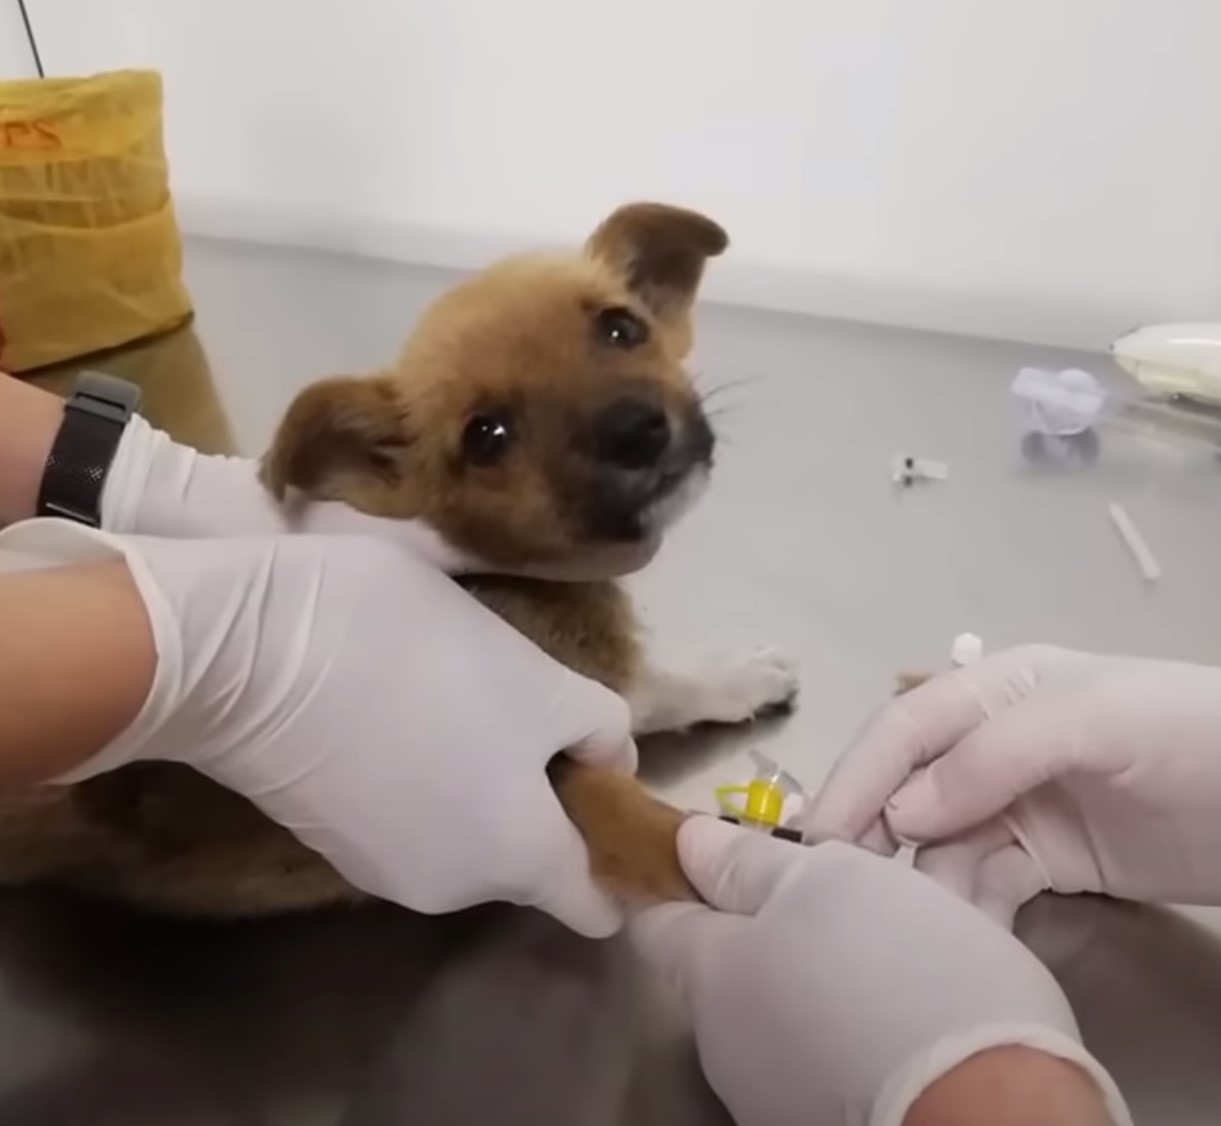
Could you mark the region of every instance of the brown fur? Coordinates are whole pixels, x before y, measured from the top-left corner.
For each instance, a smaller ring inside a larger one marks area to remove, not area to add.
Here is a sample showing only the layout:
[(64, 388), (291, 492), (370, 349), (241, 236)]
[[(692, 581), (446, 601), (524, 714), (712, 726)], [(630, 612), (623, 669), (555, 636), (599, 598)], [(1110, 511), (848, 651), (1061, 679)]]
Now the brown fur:
[(896, 675), (894, 689), (894, 695), (902, 695), (919, 687), (932, 678), (933, 674), (923, 672), (903, 671)]
[[(647, 394), (680, 429), (707, 426), (681, 363), (692, 342), (689, 314), (706, 258), (724, 250), (727, 236), (715, 223), (691, 212), (651, 203), (623, 207), (603, 223), (578, 255), (523, 257), (495, 265), (444, 295), (424, 314), (395, 364), (369, 377), (326, 380), (307, 389), (290, 406), (263, 465), (264, 481), (280, 499), (334, 498), (379, 516), (426, 519), (455, 546), (501, 569), (618, 574), (645, 561), (657, 544), (602, 540), (588, 527), (586, 502), (595, 489), (585, 435), (602, 410), (626, 393)], [(160, 763), (129, 766), (74, 787), (0, 799), (0, 880), (50, 879), (172, 910), (211, 914), (247, 914), (288, 910), (360, 898), (328, 865), (243, 800), (184, 767)], [(636, 780), (558, 759), (550, 771), (561, 801), (587, 841), (596, 878), (632, 901), (696, 897), (677, 863), (674, 835), (683, 815), (650, 796)], [(477, 577), (465, 582), (473, 594), (564, 664), (619, 691), (629, 691), (642, 666), (631, 604), (613, 581), (557, 583), (525, 578)], [(515, 444), (497, 465), (472, 464), (464, 456), (463, 431), (472, 418), (489, 411), (512, 420)], [(631, 349), (609, 345), (598, 327), (604, 310), (627, 310), (647, 328), (647, 338)]]
[[(551, 778), (565, 810), (587, 840), (594, 876), (624, 899), (635, 903), (696, 898), (682, 872), (675, 849), (675, 834), (684, 814), (650, 796), (636, 779), (558, 759), (551, 765)], [(612, 583), (549, 583), (532, 580), (491, 577), (468, 582), (468, 588), (483, 602), (563, 664), (618, 691), (627, 691), (641, 660), (630, 604), (620, 588)]]
[[(525, 256), (498, 263), (447, 292), (425, 312), (393, 367), (369, 377), (328, 379), (305, 390), (290, 407), (264, 463), (264, 479), (274, 495), (283, 499), (291, 487), (313, 498), (339, 499), (376, 516), (426, 519), (454, 545), (500, 567), (544, 566), (614, 549), (613, 545), (591, 544), (569, 510), (566, 483), (578, 487), (587, 471), (573, 435), (613, 399), (634, 388), (648, 388), (673, 415), (687, 414), (698, 405), (682, 363), (691, 343), (689, 312), (706, 254), (724, 249), (726, 235), (711, 221), (682, 210), (646, 204), (621, 209), (601, 226), (580, 256)], [(463, 427), (474, 413), (503, 407), (515, 413), (522, 431), (522, 451), (491, 474), (471, 472), (457, 455)], [(591, 338), (590, 313), (611, 308), (626, 308), (648, 324), (651, 336), (640, 348), (625, 351), (601, 346)], [(647, 285), (649, 262), (659, 271)]]

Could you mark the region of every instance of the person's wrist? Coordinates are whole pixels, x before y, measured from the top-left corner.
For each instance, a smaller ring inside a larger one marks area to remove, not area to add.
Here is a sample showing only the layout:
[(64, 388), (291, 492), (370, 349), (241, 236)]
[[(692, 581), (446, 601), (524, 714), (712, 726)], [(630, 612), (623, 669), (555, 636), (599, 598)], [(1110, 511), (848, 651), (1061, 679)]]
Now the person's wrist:
[(901, 1121), (903, 1126), (977, 1126), (985, 1120), (992, 1126), (1119, 1126), (1127, 1117), (1117, 1117), (1097, 1080), (1075, 1063), (1026, 1045), (1004, 1045), (983, 1050), (967, 1058), (931, 1083), (914, 1101)]
[(179, 447), (162, 431), (155, 429), (143, 416), (137, 415), (130, 419), (119, 442), (101, 497), (102, 529), (119, 534), (144, 534), (167, 535), (174, 534), (174, 527), (148, 528), (142, 526), (142, 503), (155, 474), (161, 478), (160, 489), (169, 493), (179, 492), (183, 478), (178, 466), (169, 463), (163, 453), (169, 449), (180, 449), (182, 458), (191, 458), (196, 454), (187, 447)]
[[(0, 575), (0, 616), (6, 636), (18, 640), (18, 645), (0, 646), (0, 766), (5, 785), (21, 785), (58, 778), (90, 761), (105, 746), (120, 738), (141, 712), (155, 675), (157, 654), (140, 592), (124, 560), (102, 550), (70, 552), (58, 557), (38, 535), (50, 522), (25, 522), (4, 532), (1, 552), (12, 569)], [(66, 693), (71, 695), (72, 707), (62, 706)]]
[[(23, 533), (16, 547), (61, 560), (106, 559), (122, 579), (124, 622), (139, 622), (139, 640), (149, 658), (141, 666), (138, 707), (125, 706), (125, 721), (94, 747), (92, 753), (54, 775), (57, 782), (72, 784), (141, 758), (165, 757), (148, 751), (153, 736), (174, 721), (184, 690), (181, 626), (173, 605), (150, 568), (145, 552), (155, 547), (180, 554), (186, 572), (195, 553), (191, 545), (177, 545), (172, 541), (134, 540), (66, 521), (39, 521), (24, 524), (13, 532)], [(177, 751), (192, 745), (189, 719), (185, 730), (168, 741)], [(112, 591), (112, 602), (119, 604)]]

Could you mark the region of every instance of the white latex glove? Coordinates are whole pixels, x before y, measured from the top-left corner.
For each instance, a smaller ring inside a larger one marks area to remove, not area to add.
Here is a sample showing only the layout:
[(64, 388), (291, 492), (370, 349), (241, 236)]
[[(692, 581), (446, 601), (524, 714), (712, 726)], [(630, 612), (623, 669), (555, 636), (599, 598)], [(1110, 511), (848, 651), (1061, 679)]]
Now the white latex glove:
[(620, 911), (590, 880), (585, 844), (557, 801), (544, 770), (550, 758), (566, 749), (584, 760), (631, 772), (636, 764), (627, 706), (618, 696), (558, 664), (447, 579), (405, 549), (371, 538), (310, 536), (184, 541), (110, 536), (58, 521), (31, 521), (0, 534), (4, 550), (52, 563), (123, 554), (146, 605), (159, 655), (154, 684), (140, 715), (122, 736), (64, 781), (74, 781), (137, 759), (178, 759), (242, 794), (324, 856), (357, 887), (423, 912), (444, 912), (491, 899), (534, 905), (590, 937), (608, 935), (620, 925)]
[(1221, 668), (1092, 655), (1044, 646), (1028, 646), (1005, 651), (929, 682), (890, 703), (842, 759), (802, 820), (807, 839), (838, 838), (892, 851), (896, 838), (921, 845), (916, 864), (1007, 924), (1020, 904), (1046, 888), (1064, 893), (1099, 892), (1140, 901), (1221, 904)]
[(1030, 1046), (1079, 1064), (1097, 1080), (1118, 1123), (1130, 1121), (1115, 1085), (1082, 1046), (1069, 1004), (1049, 972), (1023, 945), (967, 904), (909, 868), (837, 842), (806, 849), (707, 818), (692, 818), (678, 832), (679, 859), (696, 889), (717, 908), (675, 903), (648, 910), (632, 926), (645, 957), (672, 979), (689, 1006), (704, 1074), (740, 1126), (898, 1126), (924, 1089), (974, 1053), (1003, 1045)]
[(102, 528), (115, 533), (184, 538), (287, 534), (372, 535), (408, 547), (444, 570), (454, 572), (473, 569), (474, 561), (445, 542), (439, 534), (423, 521), (401, 521), (368, 516), (338, 502), (310, 502), (295, 506), (278, 503), (258, 480), (259, 463), (249, 458), (207, 455), (178, 443), (137, 414), (126, 427), (105, 482), (101, 499)]

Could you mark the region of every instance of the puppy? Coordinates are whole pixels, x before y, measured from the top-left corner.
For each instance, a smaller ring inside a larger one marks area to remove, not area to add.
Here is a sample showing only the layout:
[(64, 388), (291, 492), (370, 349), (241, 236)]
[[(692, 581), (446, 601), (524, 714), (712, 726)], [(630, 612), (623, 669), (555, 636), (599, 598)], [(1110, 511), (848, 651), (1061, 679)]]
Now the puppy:
[[(654, 555), (668, 526), (703, 491), (713, 462), (715, 438), (682, 364), (692, 342), (690, 313), (707, 259), (724, 251), (728, 239), (720, 226), (694, 212), (655, 204), (634, 204), (612, 213), (575, 255), (519, 257), (497, 264), (456, 286), (425, 312), (394, 365), (367, 377), (329, 379), (308, 388), (292, 403), (263, 462), (263, 482), (285, 504), (333, 498), (376, 516), (426, 521), (456, 550), (492, 568), (535, 577), (482, 577), (464, 581), (472, 593), (558, 660), (628, 697), (637, 735), (711, 722), (736, 723), (790, 703), (797, 687), (792, 665), (768, 650), (700, 678), (655, 670), (642, 657), (630, 604), (612, 578), (640, 568)], [(243, 800), (183, 766), (135, 764), (65, 790), (45, 790), (0, 802), (0, 880), (47, 878), (181, 912), (234, 915), (290, 910), (359, 897), (324, 861)], [(674, 838), (683, 814), (650, 796), (636, 780), (560, 758), (550, 768), (559, 798), (588, 843), (595, 878), (632, 903), (696, 897), (677, 863)]]

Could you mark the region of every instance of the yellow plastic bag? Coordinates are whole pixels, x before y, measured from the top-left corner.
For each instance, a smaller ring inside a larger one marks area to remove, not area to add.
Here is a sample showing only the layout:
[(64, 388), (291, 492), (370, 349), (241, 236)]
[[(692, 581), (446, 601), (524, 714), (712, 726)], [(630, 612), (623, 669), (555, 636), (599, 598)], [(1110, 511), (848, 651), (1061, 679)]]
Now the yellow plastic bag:
[(86, 78), (0, 82), (0, 370), (21, 371), (122, 344), (174, 326), (191, 313), (190, 301), (181, 280), (181, 244), (169, 192), (161, 125), (162, 83), (155, 72), (123, 71)]

